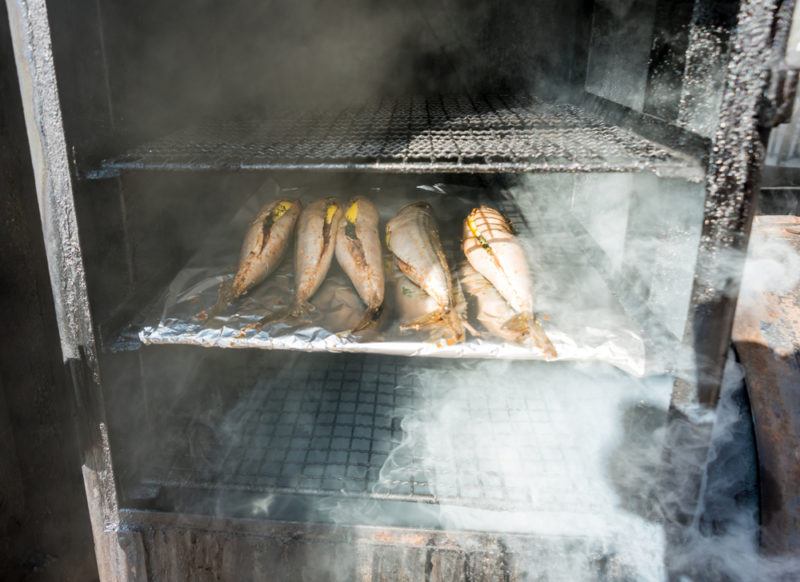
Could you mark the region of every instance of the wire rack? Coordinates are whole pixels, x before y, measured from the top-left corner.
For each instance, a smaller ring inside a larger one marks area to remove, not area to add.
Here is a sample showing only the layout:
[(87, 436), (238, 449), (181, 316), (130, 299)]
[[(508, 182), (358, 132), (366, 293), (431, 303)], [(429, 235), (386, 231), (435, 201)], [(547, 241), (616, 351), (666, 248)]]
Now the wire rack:
[(493, 389), (491, 393), (446, 395), (448, 411), (458, 417), (457, 423), (441, 425), (431, 416), (442, 408), (445, 397), (415, 381), (421, 366), (410, 367), (406, 359), (389, 357), (346, 357), (318, 356), (304, 367), (270, 367), (262, 369), (244, 396), (218, 417), (188, 415), (180, 422), (168, 419), (176, 430), (162, 441), (144, 480), (145, 485), (242, 490), (269, 493), (340, 495), (503, 509), (524, 507), (546, 510), (556, 503), (567, 503), (573, 510), (590, 509), (594, 501), (584, 487), (590, 480), (580, 472), (585, 465), (577, 449), (559, 435), (545, 398), (534, 390)]
[(200, 170), (317, 169), (413, 172), (514, 172), (547, 171), (620, 172), (651, 170), (663, 175), (684, 175), (688, 169), (696, 170), (697, 161), (568, 104), (546, 104), (528, 95), (475, 97), (466, 94), (455, 96), (415, 97), (379, 100), (359, 106), (298, 112), (288, 110), (271, 112), (270, 119), (203, 123), (142, 146), (116, 158), (105, 160), (100, 174), (129, 170)]

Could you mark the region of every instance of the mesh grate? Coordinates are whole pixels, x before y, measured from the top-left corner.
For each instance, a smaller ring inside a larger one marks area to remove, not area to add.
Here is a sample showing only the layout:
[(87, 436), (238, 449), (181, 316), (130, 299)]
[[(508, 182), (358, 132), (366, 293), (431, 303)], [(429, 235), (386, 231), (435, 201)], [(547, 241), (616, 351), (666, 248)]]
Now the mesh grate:
[(582, 472), (585, 462), (576, 446), (560, 434), (552, 417), (545, 396), (534, 390), (494, 389), (489, 393), (447, 394), (448, 410), (464, 420), (442, 428), (428, 416), (443, 406), (443, 396), (413, 380), (421, 367), (410, 367), (405, 359), (387, 357), (346, 359), (327, 356), (300, 369), (267, 368), (261, 371), (246, 395), (220, 418), (187, 419), (171, 437), (159, 443), (160, 451), (144, 482), (151, 485), (186, 486), (297, 494), (341, 494), (363, 497), (457, 504), (485, 508), (536, 508), (544, 510), (567, 499), (572, 510), (592, 509), (594, 501), (583, 489), (590, 480)]
[(234, 170), (251, 169), (350, 169), (411, 172), (629, 171), (652, 170), (662, 174), (683, 174), (696, 169), (696, 161), (620, 127), (609, 124), (575, 106), (545, 104), (528, 95), (475, 97), (464, 94), (459, 96), (413, 97), (402, 99), (383, 99), (356, 107), (305, 112), (275, 111), (269, 120), (204, 123), (140, 147), (127, 154), (104, 162), (104, 171), (147, 169), (157, 170), (184, 169)]

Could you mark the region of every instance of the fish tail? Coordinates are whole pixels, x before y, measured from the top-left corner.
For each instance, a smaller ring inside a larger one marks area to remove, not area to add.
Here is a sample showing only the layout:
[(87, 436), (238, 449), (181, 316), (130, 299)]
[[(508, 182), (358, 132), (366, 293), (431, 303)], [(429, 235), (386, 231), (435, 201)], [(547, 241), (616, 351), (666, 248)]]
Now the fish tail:
[(540, 322), (533, 314), (527, 313), (521, 313), (513, 317), (503, 325), (505, 328), (518, 334), (528, 336), (535, 346), (541, 350), (547, 360), (554, 359), (558, 356), (556, 349), (547, 335)]
[(214, 306), (209, 309), (207, 313), (203, 314), (203, 317), (210, 327), (215, 327), (214, 319), (219, 315), (226, 311), (233, 301), (237, 298), (234, 289), (233, 280), (229, 280), (224, 282), (220, 285), (218, 299)]
[[(444, 326), (447, 330), (451, 332), (446, 341), (450, 344), (459, 343), (464, 340), (465, 334), (463, 322), (461, 318), (454, 310), (445, 308), (426, 314), (419, 318), (400, 325), (400, 329), (404, 331), (412, 330), (417, 331), (427, 328)], [(436, 337), (440, 336), (437, 332)]]
[(453, 335), (447, 343), (461, 343), (465, 338), (465, 332), (463, 320), (457, 312), (451, 309), (447, 313), (445, 318), (448, 327), (452, 332)]
[(311, 313), (316, 310), (313, 304), (304, 300), (296, 302), (291, 311), (290, 316), (293, 318), (301, 318)]
[(418, 331), (433, 326), (441, 324), (445, 318), (447, 311), (442, 309), (442, 310), (433, 311), (418, 318), (400, 325), (400, 329), (403, 331)]
[(482, 334), (473, 326), (466, 321), (462, 322), (466, 332), (467, 332), (473, 337), (479, 338)]
[(371, 327), (377, 323), (383, 311), (383, 304), (375, 308), (368, 308), (365, 312), (360, 322), (349, 331), (353, 333), (364, 330)]

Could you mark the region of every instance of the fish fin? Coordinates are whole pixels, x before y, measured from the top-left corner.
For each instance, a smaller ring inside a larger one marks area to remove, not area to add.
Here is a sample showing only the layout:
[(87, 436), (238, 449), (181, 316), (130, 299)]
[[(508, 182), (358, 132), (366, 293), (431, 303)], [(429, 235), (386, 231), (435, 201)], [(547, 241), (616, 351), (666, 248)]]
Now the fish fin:
[(267, 325), (272, 325), (284, 324), (292, 327), (296, 327), (304, 323), (311, 323), (307, 316), (317, 310), (313, 304), (305, 301), (295, 303), (292, 307), (278, 311), (263, 318), (256, 324), (259, 329)]
[(541, 350), (547, 360), (551, 360), (557, 358), (558, 354), (554, 346), (542, 326), (539, 320), (533, 315), (529, 313), (523, 313), (514, 316), (505, 323), (503, 327), (517, 333), (527, 335), (534, 345)]

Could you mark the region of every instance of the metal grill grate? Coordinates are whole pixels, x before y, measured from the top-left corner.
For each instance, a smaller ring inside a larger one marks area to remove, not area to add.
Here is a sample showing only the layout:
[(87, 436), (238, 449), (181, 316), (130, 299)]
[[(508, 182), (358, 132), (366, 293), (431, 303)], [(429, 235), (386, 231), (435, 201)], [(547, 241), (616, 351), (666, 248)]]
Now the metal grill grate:
[(620, 172), (651, 170), (666, 175), (684, 175), (696, 171), (696, 160), (584, 112), (577, 106), (545, 104), (528, 95), (476, 97), (465, 95), (427, 98), (383, 99), (362, 106), (298, 113), (289, 111), (273, 112), (270, 119), (257, 121), (209, 122), (181, 131), (104, 162), (101, 174), (123, 170), (177, 170), (318, 169), (417, 172), (508, 172), (547, 171)]
[[(496, 387), (489, 393), (448, 394), (446, 400), (449, 411), (465, 420), (441, 429), (431, 416), (445, 403), (442, 395), (414, 380), (421, 367), (410, 367), (403, 358), (339, 358), (326, 356), (299, 369), (270, 368), (262, 370), (249, 393), (220, 418), (207, 418), (200, 425), (195, 417), (182, 423), (177, 433), (159, 444), (160, 452), (144, 483), (154, 485), (226, 488), (260, 492), (337, 495), (457, 504), (498, 509), (517, 507), (548, 509), (555, 501), (556, 490), (560, 503), (567, 497), (573, 511), (591, 509), (595, 500), (583, 489), (590, 480), (581, 472), (585, 464), (576, 446), (560, 435), (542, 392)], [(408, 421), (416, 422), (417, 431), (406, 432)]]

